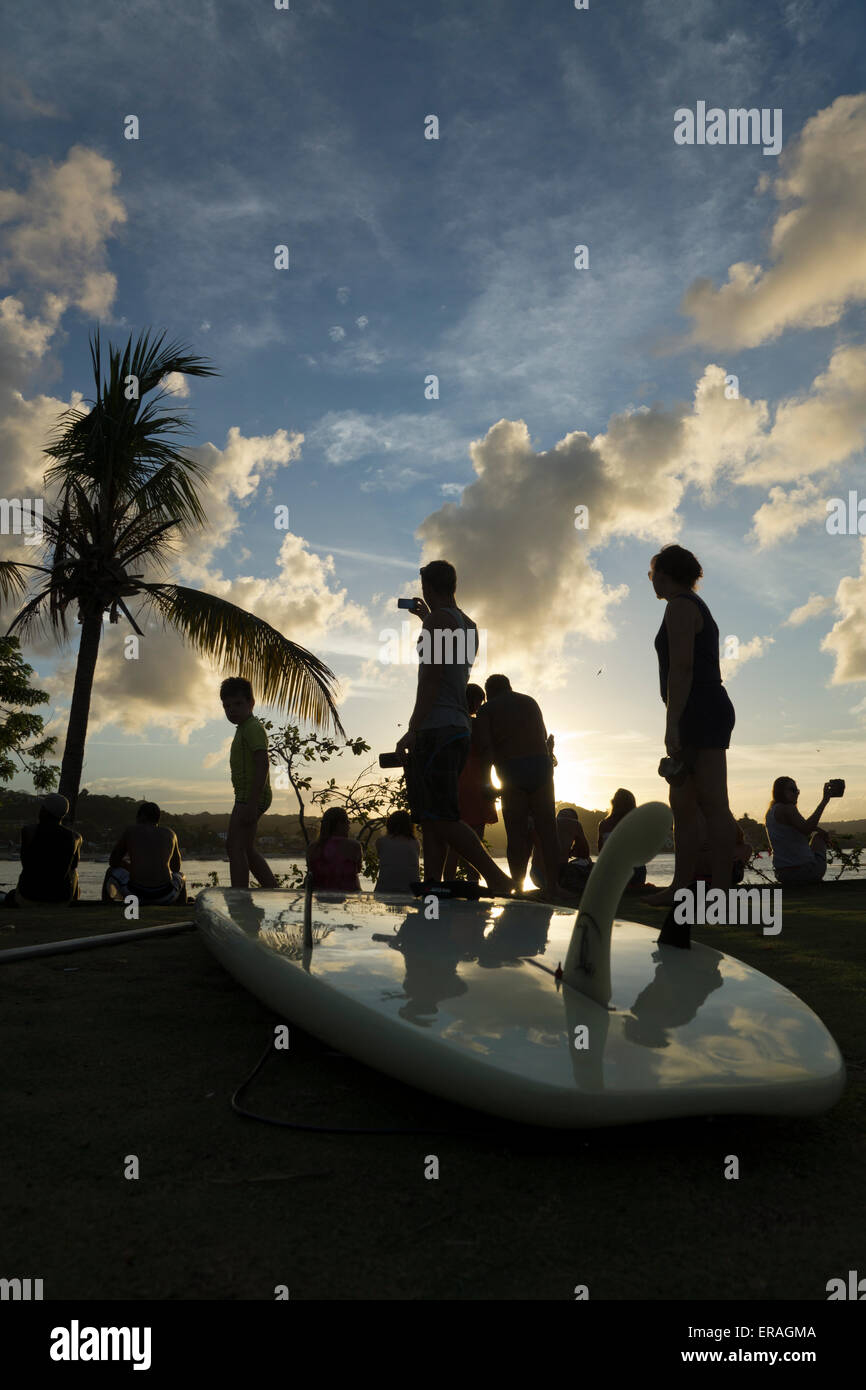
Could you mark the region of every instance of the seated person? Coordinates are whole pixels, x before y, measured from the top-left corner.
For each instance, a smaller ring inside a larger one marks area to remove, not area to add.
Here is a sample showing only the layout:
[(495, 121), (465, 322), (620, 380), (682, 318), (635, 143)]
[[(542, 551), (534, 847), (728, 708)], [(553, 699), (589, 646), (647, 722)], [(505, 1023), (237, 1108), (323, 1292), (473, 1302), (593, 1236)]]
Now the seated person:
[(311, 875), (313, 888), (338, 892), (360, 891), (359, 871), (363, 858), (362, 846), (357, 840), (349, 837), (349, 822), (347, 812), (341, 807), (330, 807), (323, 814), (318, 837), (307, 849), (307, 860)]
[[(636, 808), (635, 795), (626, 789), (620, 788), (614, 793), (608, 814), (599, 825), (597, 847), (600, 853), (605, 841), (623, 818)], [(625, 891), (632, 891), (646, 887), (647, 871), (646, 865), (635, 866), (631, 879), (627, 885)]]
[(386, 824), (386, 834), (377, 839), (376, 848), (379, 861), (379, 872), (375, 887), (376, 892), (403, 894), (411, 893), (410, 883), (420, 881), (420, 844), (415, 836), (413, 823), (410, 814), (405, 811), (395, 811), (389, 815)]
[(140, 904), (155, 905), (186, 904), (186, 889), (177, 837), (172, 829), (160, 825), (161, 809), (154, 803), (144, 801), (138, 809), (135, 823), (125, 829), (111, 852), (102, 890), (102, 901), (121, 901), (130, 895), (135, 896)]
[[(562, 807), (556, 815), (556, 830), (559, 853), (559, 885), (571, 891), (580, 891), (592, 867), (589, 845), (582, 827), (577, 810), (571, 807)], [(537, 887), (544, 888), (540, 842), (530, 819), (530, 828), (533, 846), (533, 856), (530, 868), (530, 878)]]
[[(743, 882), (746, 867), (754, 852), (753, 847), (746, 842), (742, 827), (738, 824), (731, 879), (731, 887), (735, 887)], [(704, 842), (699, 853), (696, 875), (696, 880), (703, 880), (709, 885), (711, 879), (712, 867), (711, 849), (708, 843)]]
[(805, 819), (797, 809), (798, 789), (795, 781), (789, 777), (779, 777), (773, 782), (772, 799), (765, 818), (765, 826), (773, 857), (773, 868), (781, 886), (806, 885), (821, 882), (826, 872), (826, 857), (830, 839), (827, 832), (819, 828), (818, 822), (828, 802), (835, 793), (830, 782), (825, 783), (821, 801), (809, 817)]
[(40, 803), (38, 823), (22, 826), (20, 854), (22, 869), (16, 888), (5, 896), (4, 905), (11, 907), (25, 907), (36, 904), (68, 904), (80, 898), (77, 866), (83, 837), (61, 823), (69, 811), (69, 803), (64, 795), (53, 793), (44, 797)]

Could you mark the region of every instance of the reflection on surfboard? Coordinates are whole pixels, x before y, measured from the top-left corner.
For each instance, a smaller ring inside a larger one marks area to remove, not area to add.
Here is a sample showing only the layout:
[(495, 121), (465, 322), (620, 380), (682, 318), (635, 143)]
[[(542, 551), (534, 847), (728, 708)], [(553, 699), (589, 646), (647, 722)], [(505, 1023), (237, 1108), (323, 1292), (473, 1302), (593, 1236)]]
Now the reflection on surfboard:
[[(282, 1016), (374, 1067), (444, 1097), (511, 1119), (562, 1127), (596, 1126), (692, 1114), (748, 1113), (798, 1115), (817, 1114), (833, 1105), (844, 1088), (844, 1067), (837, 1046), (821, 1021), (802, 1001), (767, 976), (701, 942), (684, 951), (656, 944), (657, 929), (605, 917), (605, 897), (616, 904), (615, 886), (602, 884), (585, 915), (535, 902), (440, 900), (438, 920), (427, 920), (422, 902), (401, 896), (312, 894), (310, 947), (303, 944), (304, 899), (296, 893), (207, 890), (198, 899), (197, 919), (207, 944), (235, 977)], [(619, 844), (625, 873), (635, 861), (633, 837)], [(645, 822), (656, 836), (664, 821), (657, 808)], [(565, 963), (561, 982), (554, 974)]]

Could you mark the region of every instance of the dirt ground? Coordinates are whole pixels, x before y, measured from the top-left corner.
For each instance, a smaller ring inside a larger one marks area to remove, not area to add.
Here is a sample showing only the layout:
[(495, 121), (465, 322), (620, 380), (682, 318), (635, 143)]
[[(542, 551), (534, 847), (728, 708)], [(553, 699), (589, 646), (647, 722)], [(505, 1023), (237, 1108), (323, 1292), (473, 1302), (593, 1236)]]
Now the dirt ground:
[[(3, 1195), (0, 1275), (43, 1278), (45, 1299), (271, 1300), (280, 1284), (296, 1299), (571, 1300), (576, 1284), (587, 1284), (593, 1299), (826, 1299), (826, 1280), (862, 1264), (866, 1098), (864, 1030), (866, 890), (834, 891), (833, 921), (815, 897), (787, 898), (784, 937), (770, 942), (751, 929), (713, 929), (712, 943), (759, 967), (805, 998), (830, 1027), (849, 1064), (849, 1087), (838, 1106), (816, 1120), (702, 1119), (569, 1134), (500, 1124), (418, 1092), (334, 1052), (293, 1026), (289, 1052), (273, 1053), (244, 1100), (255, 1111), (305, 1124), (445, 1131), (437, 1134), (331, 1135), (276, 1128), (236, 1116), (228, 1101), (272, 1037), (275, 1017), (222, 970), (195, 933), (2, 965)], [(33, 920), (0, 911), (0, 948), (127, 927), (116, 912), (95, 907)], [(146, 909), (143, 920), (157, 924), (192, 916), (176, 909)], [(722, 1179), (727, 1154), (740, 1156), (740, 1181)], [(660, 917), (630, 902), (624, 915), (656, 924)], [(439, 1156), (440, 1180), (425, 1180), (425, 1157)], [(123, 1177), (130, 1154), (138, 1158), (138, 1180)]]

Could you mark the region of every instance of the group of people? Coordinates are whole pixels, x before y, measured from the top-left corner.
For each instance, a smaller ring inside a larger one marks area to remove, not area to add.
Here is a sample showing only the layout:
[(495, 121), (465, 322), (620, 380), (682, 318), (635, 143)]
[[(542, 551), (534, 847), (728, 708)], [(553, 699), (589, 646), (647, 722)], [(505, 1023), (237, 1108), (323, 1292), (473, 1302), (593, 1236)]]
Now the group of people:
[[(499, 896), (522, 890), (527, 872), (547, 899), (571, 901), (593, 869), (590, 848), (575, 808), (554, 809), (554, 736), (548, 734), (538, 702), (513, 688), (507, 675), (492, 674), (481, 687), (468, 680), (477, 645), (477, 626), (456, 604), (456, 572), (449, 562), (437, 559), (420, 569), (422, 595), (409, 608), (421, 621), (417, 693), (409, 722), (396, 747), (404, 766), (409, 811), (394, 811), (376, 845), (379, 863), (376, 891), (405, 892), (421, 878), (421, 846), (425, 884), (453, 877), (460, 858), (468, 875)], [(704, 572), (694, 554), (678, 545), (667, 545), (652, 557), (648, 577), (666, 612), (655, 638), (661, 697), (666, 709), (664, 774), (669, 782), (675, 841), (674, 881), (663, 889), (648, 891), (645, 865), (635, 866), (629, 889), (647, 889), (649, 903), (672, 905), (676, 891), (702, 878), (723, 889), (741, 880), (751, 851), (730, 813), (726, 756), (736, 716), (721, 679), (718, 628), (705, 602), (693, 590)], [(271, 803), (267, 731), (255, 716), (253, 687), (244, 676), (224, 679), (219, 692), (226, 718), (236, 729), (229, 758), (234, 800), (226, 841), (232, 887), (248, 888), (251, 873), (262, 888), (275, 888), (276, 878), (255, 845), (256, 825)], [(102, 892), (107, 900), (133, 894), (144, 903), (182, 903), (187, 897), (175, 832), (160, 825), (160, 807), (145, 801), (112, 850)], [(70, 808), (64, 796), (54, 793), (42, 798), (38, 823), (21, 831), (21, 876), (5, 905), (74, 901), (79, 895), (77, 868), (82, 839), (62, 823)], [(830, 837), (818, 824), (830, 797), (840, 795), (844, 783), (827, 782), (819, 805), (807, 819), (796, 809), (799, 790), (791, 777), (778, 777), (765, 821), (776, 876), (783, 885), (815, 883), (824, 876)], [(352, 836), (344, 808), (327, 808), (307, 857), (314, 887), (357, 891), (364, 849)], [(500, 796), (507, 841), (508, 875), (497, 865), (481, 841), (486, 827), (497, 821), (496, 798)], [(634, 794), (620, 787), (598, 829), (598, 848), (635, 806)], [(491, 782), (495, 767), (500, 789)]]
[[(154, 802), (144, 802), (138, 809), (135, 823), (125, 828), (110, 854), (102, 891), (102, 901), (125, 901), (128, 895), (134, 895), (142, 905), (165, 905), (186, 903), (186, 888), (177, 838), (174, 830), (160, 825), (161, 810)], [(41, 800), (36, 824), (22, 827), (20, 856), (22, 867), (16, 887), (5, 895), (4, 906), (21, 907), (68, 904), (80, 900), (78, 868), (82, 843), (82, 836), (62, 823), (70, 808), (67, 797), (52, 792)]]

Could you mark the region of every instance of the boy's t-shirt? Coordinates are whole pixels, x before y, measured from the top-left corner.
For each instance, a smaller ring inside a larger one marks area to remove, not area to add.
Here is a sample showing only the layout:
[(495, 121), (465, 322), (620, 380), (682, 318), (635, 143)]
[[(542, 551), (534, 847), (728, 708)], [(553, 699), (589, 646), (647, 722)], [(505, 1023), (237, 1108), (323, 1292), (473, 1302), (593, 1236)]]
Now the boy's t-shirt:
[[(249, 802), (253, 780), (254, 768), (253, 754), (259, 750), (267, 752), (268, 745), (267, 734), (263, 724), (251, 714), (245, 721), (237, 726), (230, 753), (230, 767), (232, 784), (237, 802)], [(271, 805), (272, 795), (268, 774), (260, 795), (258, 805), (260, 812), (265, 810)]]

